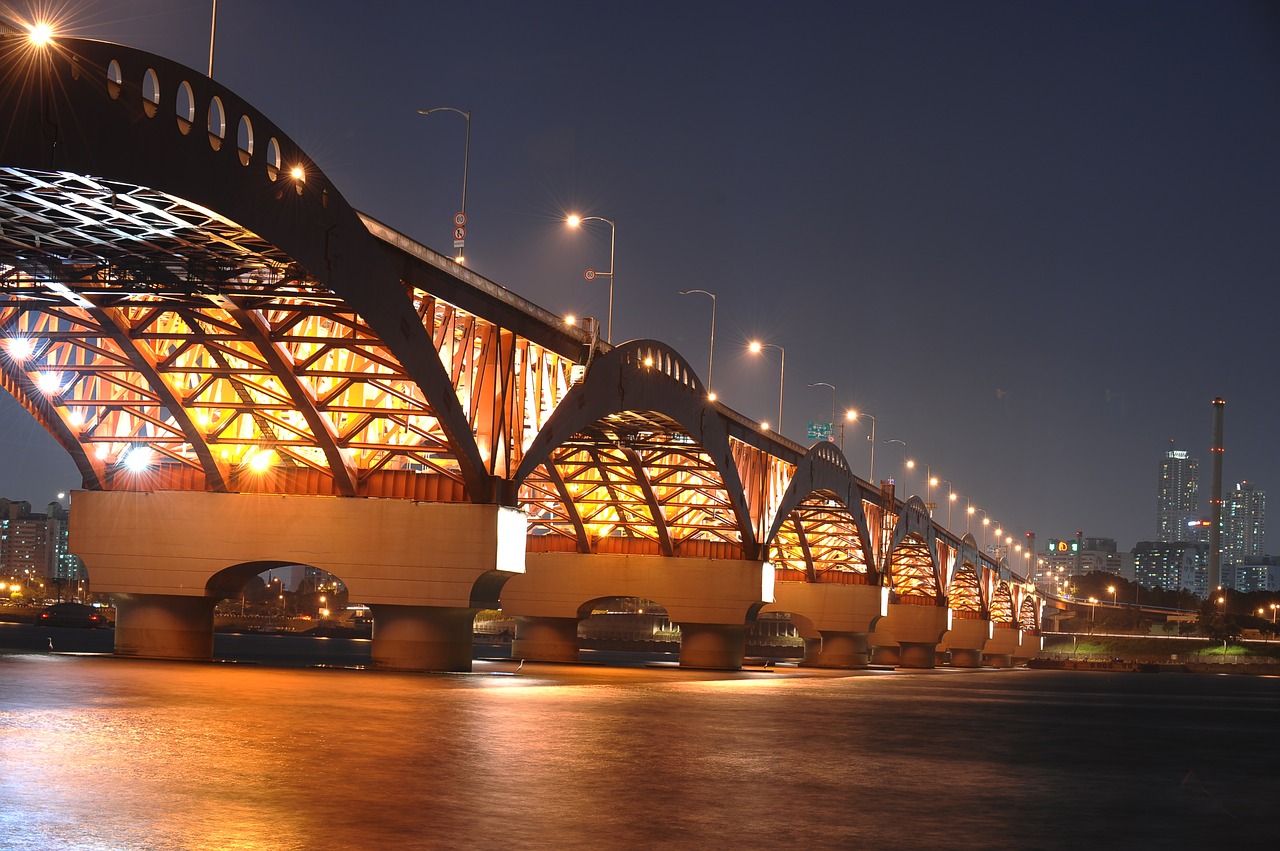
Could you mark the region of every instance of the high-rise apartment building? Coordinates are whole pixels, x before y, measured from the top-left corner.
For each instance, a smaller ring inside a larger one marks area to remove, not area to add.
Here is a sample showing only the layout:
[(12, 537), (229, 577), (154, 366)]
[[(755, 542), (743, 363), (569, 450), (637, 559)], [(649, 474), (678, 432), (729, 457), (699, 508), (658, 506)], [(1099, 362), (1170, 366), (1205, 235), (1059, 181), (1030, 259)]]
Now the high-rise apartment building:
[(1240, 482), (1226, 495), (1223, 514), (1222, 564), (1260, 563), (1265, 554), (1264, 540), (1266, 495), (1264, 491), (1256, 490), (1250, 482)]
[(1208, 594), (1208, 558), (1207, 545), (1199, 542), (1152, 542), (1146, 541), (1137, 543), (1133, 551), (1135, 581), (1142, 586), (1176, 591), (1184, 589), (1203, 597)]
[(0, 576), (37, 580), (47, 579), (74, 582), (83, 578), (82, 564), (79, 558), (68, 552), (68, 511), (59, 503), (51, 502), (44, 513), (33, 512), (29, 502), (0, 499)]
[(1157, 540), (1161, 542), (1188, 541), (1188, 526), (1199, 519), (1198, 496), (1198, 461), (1185, 451), (1170, 448), (1160, 462), (1157, 501)]

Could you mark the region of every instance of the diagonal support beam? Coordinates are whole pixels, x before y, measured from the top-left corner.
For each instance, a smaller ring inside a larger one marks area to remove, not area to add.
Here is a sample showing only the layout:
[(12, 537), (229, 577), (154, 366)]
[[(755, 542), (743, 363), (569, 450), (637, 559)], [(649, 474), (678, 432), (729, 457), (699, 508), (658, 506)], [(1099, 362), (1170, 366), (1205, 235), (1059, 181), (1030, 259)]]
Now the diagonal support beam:
[(343, 496), (355, 496), (357, 492), (357, 475), (337, 445), (337, 439), (327, 419), (320, 414), (314, 397), (298, 379), (290, 359), (285, 356), (271, 339), (265, 323), (257, 313), (243, 308), (228, 300), (226, 305), (228, 312), (240, 326), (247, 339), (259, 352), (275, 377), (279, 380), (294, 404), (310, 427), (313, 437), (327, 459), (337, 492)]
[(644, 498), (655, 527), (661, 555), (670, 557), (675, 554), (665, 516), (657, 499), (640, 455), (634, 448), (625, 447), (622, 452), (627, 459), (634, 476)]

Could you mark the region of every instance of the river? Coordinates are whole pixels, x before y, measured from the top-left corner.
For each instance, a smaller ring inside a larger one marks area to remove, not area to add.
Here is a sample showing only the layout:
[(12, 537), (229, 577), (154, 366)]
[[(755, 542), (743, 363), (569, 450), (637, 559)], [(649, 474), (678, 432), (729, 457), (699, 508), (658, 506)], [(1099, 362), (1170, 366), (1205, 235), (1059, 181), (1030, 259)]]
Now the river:
[(1275, 846), (1280, 782), (1280, 679), (1218, 675), (982, 670), (829, 672), (795, 668), (715, 673), (662, 665), (540, 665), (481, 659), (472, 674), (428, 675), (246, 663), (176, 663), (33, 651), (0, 651), (0, 848), (44, 849), (861, 848), (1205, 848), (1249, 841)]

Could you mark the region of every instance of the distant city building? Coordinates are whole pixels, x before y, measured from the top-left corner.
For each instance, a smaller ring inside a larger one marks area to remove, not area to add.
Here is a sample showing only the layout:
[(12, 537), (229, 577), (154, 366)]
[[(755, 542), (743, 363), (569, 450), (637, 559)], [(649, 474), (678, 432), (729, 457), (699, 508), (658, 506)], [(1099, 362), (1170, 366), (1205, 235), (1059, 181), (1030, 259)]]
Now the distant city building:
[(1160, 462), (1157, 501), (1157, 542), (1173, 542), (1186, 540), (1188, 524), (1199, 519), (1198, 498), (1198, 461), (1183, 450), (1169, 449)]
[(1260, 559), (1240, 563), (1224, 564), (1221, 569), (1221, 578), (1223, 587), (1233, 589), (1242, 593), (1248, 593), (1258, 591), (1271, 592), (1280, 591), (1280, 567), (1275, 563), (1275, 559)]
[(57, 580), (73, 583), (84, 577), (81, 560), (68, 552), (68, 512), (59, 502), (51, 502), (44, 513), (32, 512), (31, 503), (0, 498), (0, 575), (38, 580)]
[(1049, 539), (1044, 550), (1037, 559), (1038, 572), (1047, 575), (1058, 575), (1085, 574), (1093, 572), (1103, 572), (1126, 577), (1131, 575), (1131, 554), (1118, 551), (1116, 540), (1108, 538), (1084, 538), (1078, 543), (1074, 540)]
[[(1248, 562), (1260, 563), (1264, 556), (1265, 516), (1266, 493), (1256, 490), (1250, 482), (1240, 482), (1226, 495), (1223, 511), (1222, 565)], [(1224, 580), (1224, 587), (1237, 587), (1227, 585)]]
[(1208, 593), (1208, 549), (1205, 543), (1186, 541), (1170, 542), (1156, 541), (1137, 542), (1133, 552), (1133, 566), (1135, 581), (1142, 586), (1176, 591), (1187, 590), (1204, 598)]

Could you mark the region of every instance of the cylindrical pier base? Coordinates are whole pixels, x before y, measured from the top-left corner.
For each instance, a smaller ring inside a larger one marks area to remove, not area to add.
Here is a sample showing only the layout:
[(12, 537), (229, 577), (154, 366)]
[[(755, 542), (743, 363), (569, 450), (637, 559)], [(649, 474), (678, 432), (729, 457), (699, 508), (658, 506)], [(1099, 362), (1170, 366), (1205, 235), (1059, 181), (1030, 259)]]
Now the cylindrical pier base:
[(950, 650), (950, 663), (951, 667), (970, 668), (982, 667), (982, 651), (977, 649), (952, 647)]
[(898, 667), (923, 669), (936, 667), (936, 642), (921, 643), (917, 642), (905, 642), (899, 641), (899, 658)]
[(868, 667), (870, 659), (868, 648), (868, 637), (866, 633), (860, 633), (826, 630), (822, 630), (821, 650), (811, 663), (807, 658), (805, 664), (815, 667), (852, 669)]
[(115, 655), (147, 658), (207, 661), (213, 658), (213, 610), (217, 600), (208, 597), (138, 594), (122, 594), (115, 597), (116, 608)]
[(579, 620), (575, 618), (517, 616), (515, 637), (512, 643), (511, 658), (543, 662), (580, 662), (578, 635)]
[(371, 655), (373, 667), (388, 670), (451, 672), (470, 672), (472, 668), (474, 618), (477, 610), (472, 608), (411, 606), (376, 604), (370, 606), (373, 614), (373, 629)]
[(735, 670), (741, 669), (745, 653), (746, 624), (729, 625), (725, 624), (681, 623), (680, 666), (687, 667)]

